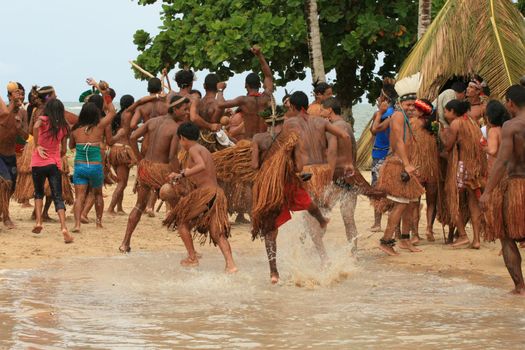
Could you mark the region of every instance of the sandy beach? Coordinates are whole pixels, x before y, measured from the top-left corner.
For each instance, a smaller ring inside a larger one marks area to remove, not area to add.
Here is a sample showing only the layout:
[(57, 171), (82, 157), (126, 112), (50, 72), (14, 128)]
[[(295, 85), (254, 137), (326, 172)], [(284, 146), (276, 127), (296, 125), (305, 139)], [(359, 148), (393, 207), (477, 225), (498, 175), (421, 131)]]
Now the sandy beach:
[[(32, 208), (22, 208), (19, 204), (11, 202), (11, 214), (17, 228), (11, 230), (0, 226), (0, 269), (39, 268), (51, 262), (79, 257), (109, 257), (119, 255), (118, 249), (126, 227), (127, 217), (122, 215), (113, 216), (104, 214), (103, 229), (97, 230), (94, 223), (94, 209), (90, 214), (91, 223), (82, 226), (82, 232), (75, 235), (75, 244), (65, 245), (62, 241), (58, 223), (46, 223), (43, 232), (38, 235), (31, 233), (34, 222), (30, 219)], [(463, 249), (455, 249), (444, 245), (441, 225), (437, 222), (434, 227), (436, 242), (421, 241), (422, 253), (409, 253), (403, 250), (398, 257), (387, 257), (376, 248), (382, 233), (373, 234), (368, 230), (373, 222), (373, 213), (367, 198), (360, 195), (355, 216), (359, 234), (359, 259), (371, 259), (382, 264), (420, 270), (452, 277), (464, 277), (481, 284), (488, 284), (511, 290), (512, 284), (499, 253), (499, 243), (482, 243), (481, 250)], [(132, 238), (132, 254), (138, 252), (178, 252), (182, 256), (184, 249), (177, 233), (162, 227), (161, 222), (165, 212), (164, 206), (155, 218), (143, 216)], [(251, 251), (264, 249), (261, 241), (252, 242), (249, 225), (233, 225), (231, 243), (234, 254), (247, 254)], [(344, 229), (337, 207), (333, 211), (327, 233), (328, 238), (336, 236), (344, 237)], [(132, 192), (132, 185), (134, 181), (134, 171), (132, 171), (125, 198), (124, 207), (127, 214), (134, 207), (135, 196)], [(198, 249), (207, 254), (221, 254), (214, 246), (204, 245)], [(104, 190), (106, 207), (109, 201), (114, 187), (109, 187)], [(73, 216), (69, 207), (67, 211), (69, 228), (73, 226)], [(420, 224), (420, 235), (424, 237), (424, 217)], [(383, 228), (386, 224), (386, 217), (383, 217)], [(471, 227), (467, 229), (471, 236)], [(52, 206), (50, 212), (54, 215)]]

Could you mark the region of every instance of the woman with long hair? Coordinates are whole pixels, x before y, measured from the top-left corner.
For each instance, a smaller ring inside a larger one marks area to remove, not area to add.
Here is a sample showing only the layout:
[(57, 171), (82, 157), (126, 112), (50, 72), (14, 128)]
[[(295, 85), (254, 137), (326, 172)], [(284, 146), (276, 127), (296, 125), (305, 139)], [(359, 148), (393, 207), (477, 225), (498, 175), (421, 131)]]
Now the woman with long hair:
[(101, 113), (98, 107), (92, 102), (88, 102), (84, 104), (80, 113), (78, 121), (73, 127), (69, 144), (70, 149), (76, 149), (74, 168), (73, 182), (75, 187), (75, 202), (74, 206), (75, 222), (75, 226), (72, 232), (79, 232), (81, 223), (81, 215), (86, 194), (89, 187), (93, 189), (95, 196), (96, 223), (98, 228), (102, 228), (102, 218), (104, 205), (102, 191), (104, 180), (101, 146), (104, 136), (105, 128), (110, 125), (116, 114), (115, 108), (111, 102), (111, 98), (106, 90), (104, 93), (104, 110), (107, 115), (101, 119)]
[(69, 131), (69, 127), (65, 119), (64, 112), (64, 106), (60, 100), (56, 99), (51, 99), (45, 105), (43, 115), (38, 117), (34, 123), (33, 131), (34, 143), (34, 148), (31, 161), (32, 175), (34, 190), (36, 224), (31, 232), (39, 234), (43, 228), (42, 214), (44, 193), (44, 185), (47, 178), (51, 191), (51, 197), (53, 201), (59, 217), (63, 237), (66, 244), (73, 242), (73, 238), (70, 234), (66, 226), (65, 219), (65, 206), (62, 197), (62, 177), (61, 173), (62, 163), (62, 157), (66, 152), (66, 142)]

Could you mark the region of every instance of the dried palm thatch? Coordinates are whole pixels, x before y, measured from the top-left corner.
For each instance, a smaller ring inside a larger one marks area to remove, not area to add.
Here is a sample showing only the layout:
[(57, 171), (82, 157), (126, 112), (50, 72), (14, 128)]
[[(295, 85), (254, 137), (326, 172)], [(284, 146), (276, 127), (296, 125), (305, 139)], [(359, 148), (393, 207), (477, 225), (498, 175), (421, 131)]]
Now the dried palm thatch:
[(510, 85), (517, 83), (525, 71), (525, 25), (524, 18), (511, 0), (448, 0), (431, 25), (426, 33), (416, 45), (404, 63), (400, 70), (398, 78), (402, 78), (421, 72), (421, 84), (418, 95), (431, 99), (435, 98), (448, 79), (454, 76), (466, 76), (474, 74), (478, 74), (482, 76), (491, 89), (493, 97), (503, 97), (506, 90)]
[(374, 143), (375, 138), (370, 129), (371, 124), (373, 121), (373, 117), (367, 124), (360, 137), (357, 143), (357, 158), (355, 161), (357, 168), (361, 170), (370, 170), (372, 165), (372, 158), (371, 154)]

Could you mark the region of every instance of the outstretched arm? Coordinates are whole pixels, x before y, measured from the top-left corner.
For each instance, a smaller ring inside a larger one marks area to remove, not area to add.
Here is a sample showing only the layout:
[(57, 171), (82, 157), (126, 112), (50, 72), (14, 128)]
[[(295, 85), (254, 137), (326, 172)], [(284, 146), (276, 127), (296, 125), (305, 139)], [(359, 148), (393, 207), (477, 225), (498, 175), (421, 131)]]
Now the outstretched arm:
[(223, 109), (227, 108), (240, 107), (243, 105), (244, 100), (244, 96), (240, 96), (232, 100), (229, 100), (221, 102), (218, 103), (219, 108)]
[(113, 120), (116, 115), (116, 111), (114, 106), (112, 102), (110, 100), (109, 95), (103, 93), (104, 101), (104, 107), (103, 107), (106, 114), (106, 116), (100, 120), (100, 122), (99, 126), (103, 128), (105, 128), (111, 124)]
[(217, 131), (221, 128), (219, 124), (215, 124), (209, 123), (200, 116), (197, 109), (199, 101), (194, 101), (191, 103), (190, 110), (190, 120), (194, 123), (200, 128), (201, 128), (213, 131)]
[(258, 58), (264, 77), (263, 85), (264, 89), (264, 91), (268, 94), (272, 94), (274, 90), (273, 77), (271, 70), (264, 56), (261, 51), (261, 48), (256, 45), (251, 48), (252, 53)]
[(325, 121), (325, 131), (339, 138), (344, 139), (350, 139), (350, 136), (342, 129), (332, 124), (326, 120)]

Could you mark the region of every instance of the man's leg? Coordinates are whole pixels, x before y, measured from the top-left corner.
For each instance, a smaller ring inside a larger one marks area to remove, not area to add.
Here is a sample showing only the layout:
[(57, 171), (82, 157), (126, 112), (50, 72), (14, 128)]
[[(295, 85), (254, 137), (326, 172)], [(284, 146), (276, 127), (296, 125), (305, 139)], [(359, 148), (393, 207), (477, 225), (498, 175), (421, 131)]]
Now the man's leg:
[[(219, 247), (224, 257), (226, 265), (225, 270), (226, 273), (234, 273), (238, 271), (233, 259), (231, 247), (224, 233), (220, 232), (212, 225), (210, 228), (210, 234), (213, 240)], [(191, 241), (191, 245), (193, 246), (193, 241)]]
[(192, 235), (191, 234), (189, 225), (187, 223), (183, 223), (178, 227), (178, 231), (181, 238), (188, 253), (188, 257), (180, 261), (180, 265), (188, 267), (193, 266), (198, 266), (199, 264), (198, 258), (194, 247)]
[(348, 241), (351, 245), (351, 250), (354, 255), (357, 251), (357, 228), (355, 222), (354, 215), (357, 202), (357, 193), (350, 191), (345, 191), (341, 198), (340, 209), (345, 228), (346, 236)]
[(399, 224), (400, 224), (402, 215), (406, 208), (408, 204), (402, 203), (396, 203), (392, 209), (389, 214), (388, 219), (387, 226), (384, 233), (383, 237), (380, 241), (380, 245), (379, 247), (382, 251), (391, 256), (399, 255), (394, 249), (395, 240), (393, 239), (394, 233)]
[(157, 192), (154, 190), (153, 189), (150, 193), (148, 202), (146, 210), (147, 215), (150, 217), (155, 217), (155, 204), (157, 200)]
[(505, 264), (510, 275), (515, 285), (515, 289), (511, 292), (514, 294), (517, 294), (525, 296), (525, 285), (521, 266), (522, 258), (516, 243), (511, 238), (505, 237), (501, 238), (502, 250)]
[(274, 231), (270, 232), (264, 236), (265, 241), (265, 245), (270, 269), (271, 283), (274, 284), (278, 283), (279, 279), (279, 273), (277, 268), (276, 257), (277, 250), (276, 241), (278, 231), (276, 228)]
[(414, 230), (417, 225), (417, 221), (416, 214), (418, 218), (419, 216), (420, 201), (416, 202), (412, 202), (408, 204), (405, 210), (402, 214), (402, 222), (401, 229), (402, 227), (401, 239), (399, 244), (399, 248), (408, 250), (411, 252), (421, 252), (421, 250), (415, 247), (410, 239), (410, 229)]
[[(470, 243), (468, 236), (465, 229), (466, 225), (465, 219), (462, 212), (461, 207), (461, 203), (460, 204), (460, 208), (458, 214), (457, 212), (458, 219), (456, 225), (457, 232), (458, 236), (456, 240), (452, 245), (452, 247), (459, 247), (467, 245)], [(460, 192), (459, 196), (461, 201), (462, 193)]]
[(121, 210), (121, 203), (123, 196), (125, 188), (127, 184), (129, 173), (129, 168), (125, 165), (121, 165), (115, 168), (117, 176), (118, 182), (114, 192), (113, 193), (111, 201), (107, 210), (108, 214), (116, 214), (115, 209), (119, 204)]
[(150, 192), (150, 188), (141, 184), (137, 188), (137, 198), (135, 206), (130, 213), (128, 219), (125, 235), (121, 245), (119, 248), (120, 252), (125, 253), (130, 252), (130, 243), (132, 235), (141, 218), (142, 213), (143, 213), (146, 207), (148, 198)]
[(317, 221), (322, 229), (326, 229), (329, 219), (325, 218), (322, 214), (318, 206), (312, 201), (311, 205), (309, 206), (307, 210), (310, 215), (317, 220)]
[(421, 239), (419, 235), (419, 227), (421, 203), (421, 198), (416, 202), (410, 203), (409, 208), (407, 209), (410, 213), (410, 218), (407, 217), (407, 221), (411, 227), (408, 227), (406, 231), (404, 229), (404, 232), (409, 234), (412, 233), (411, 243), (415, 245), (419, 243)]

